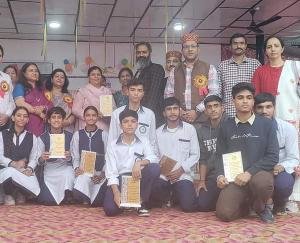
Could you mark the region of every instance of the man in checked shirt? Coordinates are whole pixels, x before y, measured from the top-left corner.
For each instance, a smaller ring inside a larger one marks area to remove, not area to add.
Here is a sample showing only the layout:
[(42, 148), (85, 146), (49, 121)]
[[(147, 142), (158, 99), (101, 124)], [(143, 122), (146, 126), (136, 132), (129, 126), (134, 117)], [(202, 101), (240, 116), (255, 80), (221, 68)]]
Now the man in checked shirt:
[(207, 95), (218, 94), (219, 92), (219, 84), (217, 72), (214, 66), (199, 60), (199, 36), (195, 33), (187, 33), (182, 36), (182, 54), (184, 58), (184, 61), (171, 71), (165, 89), (165, 98), (170, 97), (174, 97), (178, 99), (182, 105), (181, 115), (181, 119), (186, 122), (194, 124), (194, 125), (205, 122), (207, 119), (203, 111), (205, 110), (204, 104), (204, 100)]
[(218, 74), (220, 82), (220, 88), (225, 110), (226, 115), (229, 117), (234, 117), (236, 112), (232, 100), (232, 94), (231, 96), (232, 87), (238, 83), (243, 82), (247, 82), (251, 83), (252, 77), (255, 70), (261, 65), (259, 61), (255, 59), (246, 57), (247, 41), (245, 35), (240, 33), (235, 33), (230, 39), (230, 50), (232, 54), (231, 58), (223, 61), (219, 64), (218, 69)]

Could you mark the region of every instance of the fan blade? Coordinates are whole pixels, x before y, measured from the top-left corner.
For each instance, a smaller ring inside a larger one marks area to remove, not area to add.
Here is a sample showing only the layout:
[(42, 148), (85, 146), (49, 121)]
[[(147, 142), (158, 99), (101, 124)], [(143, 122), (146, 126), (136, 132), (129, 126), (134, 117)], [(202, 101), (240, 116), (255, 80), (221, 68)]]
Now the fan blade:
[(256, 25), (257, 28), (271, 23), (276, 21), (282, 18), (281, 16), (274, 16)]
[(259, 34), (263, 33), (263, 30), (259, 29), (257, 26), (253, 27), (249, 26), (248, 28), (247, 26), (247, 29), (255, 33), (259, 33)]

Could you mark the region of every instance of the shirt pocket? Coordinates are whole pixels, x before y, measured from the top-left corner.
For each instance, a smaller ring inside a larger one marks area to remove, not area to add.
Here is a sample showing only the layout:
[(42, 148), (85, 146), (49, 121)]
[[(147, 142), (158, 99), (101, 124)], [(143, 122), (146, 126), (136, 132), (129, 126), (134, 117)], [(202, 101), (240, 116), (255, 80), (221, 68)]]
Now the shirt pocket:
[(180, 138), (178, 139), (179, 143), (179, 149), (182, 153), (187, 154), (189, 154), (190, 146), (191, 139), (190, 141), (190, 139), (186, 139)]

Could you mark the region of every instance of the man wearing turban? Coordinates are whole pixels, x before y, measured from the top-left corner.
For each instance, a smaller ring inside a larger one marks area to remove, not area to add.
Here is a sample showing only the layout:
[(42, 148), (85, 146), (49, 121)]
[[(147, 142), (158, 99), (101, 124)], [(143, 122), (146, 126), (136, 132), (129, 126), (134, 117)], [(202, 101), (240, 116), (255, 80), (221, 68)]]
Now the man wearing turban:
[(207, 95), (219, 94), (219, 84), (217, 72), (215, 67), (198, 59), (199, 51), (199, 36), (195, 33), (187, 33), (182, 36), (182, 54), (184, 58), (184, 62), (180, 64), (170, 72), (170, 75), (167, 81), (164, 97), (169, 97), (173, 96), (180, 100), (180, 103), (183, 104), (181, 115), (182, 120), (191, 123), (204, 123), (207, 119), (203, 111), (205, 109), (203, 101)]

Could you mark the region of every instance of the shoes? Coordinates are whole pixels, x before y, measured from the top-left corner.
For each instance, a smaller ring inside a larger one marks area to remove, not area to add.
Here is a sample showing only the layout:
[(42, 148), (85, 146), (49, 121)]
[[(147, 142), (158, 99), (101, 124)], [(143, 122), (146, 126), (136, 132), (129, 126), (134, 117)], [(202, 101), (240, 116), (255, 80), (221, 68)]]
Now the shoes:
[(274, 223), (274, 217), (272, 211), (273, 205), (270, 205), (268, 204), (266, 205), (264, 210), (258, 214), (261, 220), (266, 223)]
[(295, 201), (289, 201), (287, 202), (285, 207), (288, 212), (293, 213), (297, 213), (299, 212), (299, 208), (297, 202)]
[(15, 198), (14, 200), (13, 196), (9, 195), (5, 195), (4, 198), (4, 205), (10, 206), (14, 206), (15, 204)]
[(150, 215), (150, 211), (144, 207), (142, 205), (142, 207), (138, 209), (138, 216), (143, 217), (149, 217)]
[(278, 207), (274, 207), (273, 212), (274, 215), (281, 216), (287, 215), (286, 209), (285, 206), (276, 206)]
[(25, 197), (22, 193), (18, 192), (16, 194), (16, 199), (15, 200), (16, 204), (24, 204), (26, 202), (26, 198)]

